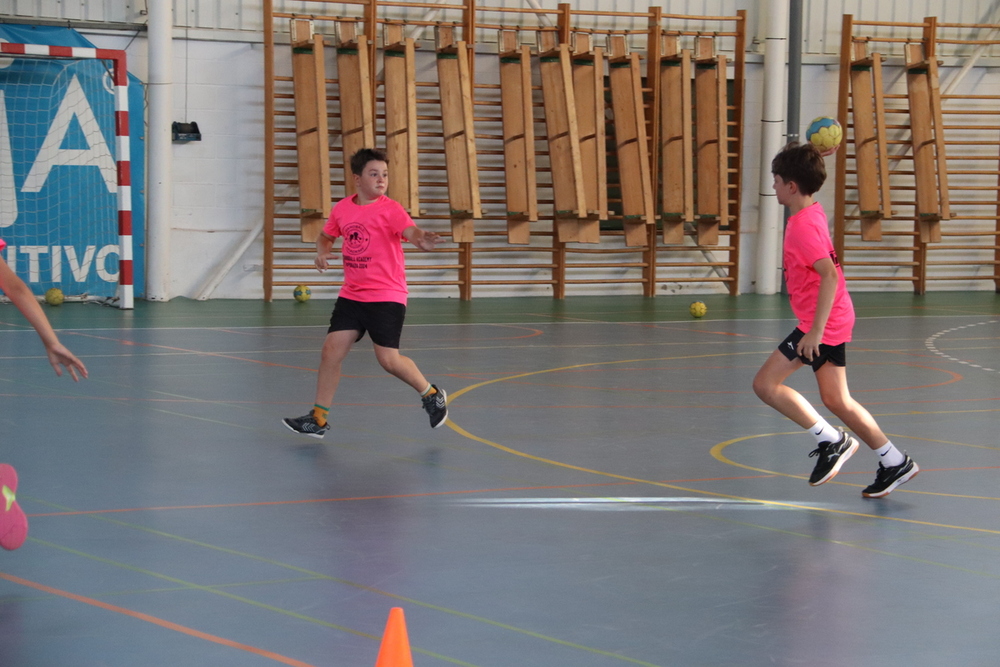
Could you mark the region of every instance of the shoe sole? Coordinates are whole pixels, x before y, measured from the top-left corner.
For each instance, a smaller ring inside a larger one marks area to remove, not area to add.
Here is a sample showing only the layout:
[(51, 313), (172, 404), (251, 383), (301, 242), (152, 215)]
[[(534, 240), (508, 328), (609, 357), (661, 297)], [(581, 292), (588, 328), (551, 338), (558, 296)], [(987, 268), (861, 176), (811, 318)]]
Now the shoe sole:
[(824, 484), (834, 478), (839, 472), (844, 463), (851, 458), (858, 448), (859, 444), (857, 440), (851, 437), (852, 445), (845, 453), (840, 456), (837, 462), (828, 474), (823, 478), (815, 482), (810, 482), (810, 485), (817, 486)]
[(913, 469), (905, 475), (899, 478), (883, 491), (871, 494), (863, 492), (862, 495), (866, 498), (881, 498), (886, 496), (899, 486), (917, 476), (920, 470), (918, 465), (914, 461)]
[(28, 531), (28, 524), (27, 517), (16, 501), (16, 493), (18, 481), (17, 474), (14, 468), (7, 464), (0, 464), (0, 489), (2, 493), (0, 497), (0, 540), (0, 547), (9, 551), (17, 549), (25, 542)]
[(310, 433), (293, 428), (287, 421), (283, 419), (282, 422), (288, 429), (295, 433), (318, 439), (322, 439), (326, 432), (319, 434), (314, 433)]
[(445, 411), (444, 416), (441, 421), (436, 424), (430, 424), (433, 429), (439, 428), (445, 424), (448, 420), (447, 397), (446, 391), (438, 387), (438, 390), (442, 395), (445, 401)]

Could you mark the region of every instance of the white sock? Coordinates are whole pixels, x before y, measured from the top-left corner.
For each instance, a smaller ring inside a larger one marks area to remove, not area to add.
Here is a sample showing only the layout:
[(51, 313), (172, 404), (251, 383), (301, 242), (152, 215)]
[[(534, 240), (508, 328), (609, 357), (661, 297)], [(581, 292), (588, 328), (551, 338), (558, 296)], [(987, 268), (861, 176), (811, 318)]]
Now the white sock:
[(902, 464), (905, 460), (905, 455), (897, 449), (890, 440), (883, 446), (873, 451), (879, 456), (880, 463), (885, 467), (893, 467)]
[(819, 421), (808, 429), (811, 435), (815, 436), (817, 444), (825, 442), (837, 442), (841, 437), (841, 433), (824, 419), (820, 417)]

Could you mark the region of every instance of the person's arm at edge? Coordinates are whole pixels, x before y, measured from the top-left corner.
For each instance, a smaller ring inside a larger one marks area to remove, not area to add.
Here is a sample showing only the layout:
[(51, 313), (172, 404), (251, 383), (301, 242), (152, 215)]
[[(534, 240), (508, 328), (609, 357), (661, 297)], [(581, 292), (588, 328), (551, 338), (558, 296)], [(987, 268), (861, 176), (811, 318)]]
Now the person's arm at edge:
[(336, 255), (332, 253), (332, 250), (335, 239), (329, 236), (325, 232), (321, 232), (317, 238), (316, 243), (316, 256), (314, 263), (318, 271), (322, 273), (329, 267), (329, 260), (333, 259)]
[(832, 309), (839, 281), (839, 276), (836, 266), (831, 258), (827, 257), (814, 262), (813, 267), (820, 276), (821, 281), (818, 292), (816, 309), (810, 331), (805, 334), (797, 346), (798, 353), (810, 360), (819, 355), (819, 346)]
[(415, 225), (405, 227), (402, 233), (403, 237), (417, 247), (426, 251), (433, 250), (441, 238), (438, 234), (424, 230)]
[(60, 342), (41, 306), (29, 287), (14, 272), (6, 262), (0, 259), (0, 288), (34, 328), (45, 348), (50, 363), (59, 377), (63, 372), (61, 366), (65, 366), (74, 380), (78, 381), (80, 376), (88, 378), (88, 372), (84, 364)]

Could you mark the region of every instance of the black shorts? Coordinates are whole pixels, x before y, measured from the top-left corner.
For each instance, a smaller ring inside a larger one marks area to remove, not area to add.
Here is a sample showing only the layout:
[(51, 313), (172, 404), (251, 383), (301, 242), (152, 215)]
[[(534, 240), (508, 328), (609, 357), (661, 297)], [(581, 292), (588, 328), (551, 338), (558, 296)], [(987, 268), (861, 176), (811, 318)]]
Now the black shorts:
[(330, 319), (329, 333), (346, 330), (358, 331), (356, 342), (361, 340), (367, 331), (373, 343), (382, 347), (398, 349), (406, 310), (405, 305), (395, 302), (360, 302), (342, 297), (338, 297)]
[(778, 347), (782, 354), (791, 361), (798, 359), (803, 363), (812, 367), (815, 372), (828, 361), (835, 366), (842, 367), (846, 366), (846, 342), (833, 346), (823, 344), (819, 346), (820, 353), (810, 361), (797, 353), (797, 345), (806, 334), (796, 327)]

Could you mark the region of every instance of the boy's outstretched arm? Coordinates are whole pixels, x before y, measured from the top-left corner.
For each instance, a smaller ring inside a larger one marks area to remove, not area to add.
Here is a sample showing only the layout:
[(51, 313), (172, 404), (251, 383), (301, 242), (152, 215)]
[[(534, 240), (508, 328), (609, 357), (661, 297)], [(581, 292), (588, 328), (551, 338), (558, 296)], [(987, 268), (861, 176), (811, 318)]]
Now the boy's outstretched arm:
[(414, 245), (421, 249), (426, 251), (433, 250), (438, 242), (441, 240), (441, 236), (435, 233), (424, 230), (416, 226), (408, 226), (402, 233), (404, 237)]
[(74, 381), (78, 381), (80, 376), (86, 378), (88, 374), (86, 367), (74, 354), (61, 344), (39, 303), (29, 287), (15, 274), (4, 260), (0, 258), (0, 287), (29, 322), (38, 334), (45, 348), (50, 363), (59, 377), (63, 374), (62, 366), (68, 370)]

